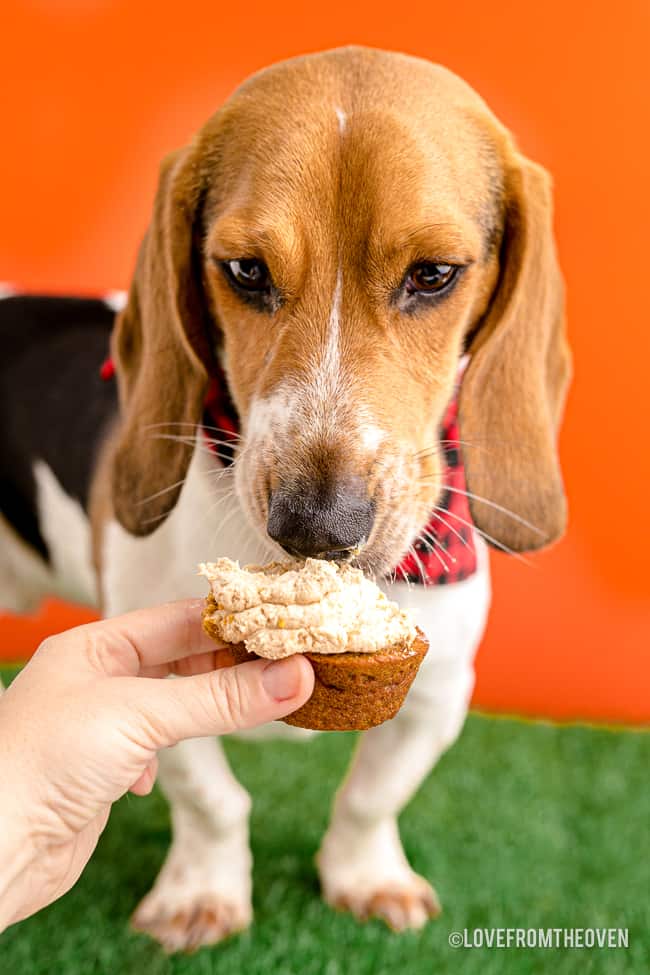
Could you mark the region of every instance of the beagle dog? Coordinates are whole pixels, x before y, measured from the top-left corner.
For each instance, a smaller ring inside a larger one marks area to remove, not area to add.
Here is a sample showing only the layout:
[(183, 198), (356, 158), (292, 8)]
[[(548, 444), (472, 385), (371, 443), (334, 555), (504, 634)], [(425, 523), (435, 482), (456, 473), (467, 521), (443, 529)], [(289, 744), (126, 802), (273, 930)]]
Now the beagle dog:
[[(317, 860), (324, 898), (362, 918), (378, 914), (394, 929), (418, 928), (439, 909), (433, 887), (411, 869), (400, 842), (396, 817), (463, 726), (473, 683), (473, 660), (491, 599), (486, 541), (511, 553), (532, 550), (557, 539), (565, 529), (566, 505), (555, 443), (571, 368), (563, 316), (563, 287), (554, 249), (550, 178), (519, 152), (512, 137), (469, 86), (443, 67), (400, 54), (353, 47), (302, 57), (272, 66), (248, 79), (185, 147), (164, 159), (153, 211), (125, 306), (116, 317), (112, 301), (12, 297), (0, 302), (2, 420), (0, 436), (0, 605), (25, 610), (48, 591), (92, 603), (108, 615), (203, 592), (196, 563), (220, 556), (259, 563), (286, 553), (350, 559), (384, 583), (391, 598), (415, 610), (432, 646), (399, 716), (361, 736), (350, 771), (338, 793)], [(215, 942), (251, 922), (250, 798), (231, 772), (216, 740), (187, 741), (160, 756), (160, 784), (171, 804), (173, 843), (157, 881), (134, 915), (135, 924), (173, 951)], [(424, 585), (392, 572), (422, 533), (446, 486), (441, 421), (454, 396), (461, 363), (466, 363), (457, 398), (462, 453), (476, 555), (475, 572), (451, 585)], [(224, 376), (239, 432), (211, 430), (203, 417), (206, 394), (215, 375)], [(110, 335), (115, 381), (99, 377)]]

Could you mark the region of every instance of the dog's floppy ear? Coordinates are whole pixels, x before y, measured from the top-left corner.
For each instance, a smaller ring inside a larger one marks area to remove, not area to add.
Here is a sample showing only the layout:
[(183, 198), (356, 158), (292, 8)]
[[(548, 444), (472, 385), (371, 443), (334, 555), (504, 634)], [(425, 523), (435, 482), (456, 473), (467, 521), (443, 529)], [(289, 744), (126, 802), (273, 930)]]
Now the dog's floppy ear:
[[(506, 214), (499, 281), (489, 308), (470, 346), (471, 359), (461, 386), (459, 413), (461, 436), (468, 446), (463, 452), (469, 492), (476, 497), (469, 501), (475, 524), (500, 545), (516, 551), (534, 550), (557, 539), (566, 527), (567, 510), (556, 445), (556, 441), (572, 365), (564, 325), (564, 291), (553, 239), (551, 181), (545, 170), (515, 153), (506, 175)], [(480, 496), (498, 507), (479, 501)]]
[(111, 345), (118, 379), (121, 417), (114, 455), (112, 475), (113, 508), (118, 519), (127, 530), (136, 535), (147, 535), (158, 527), (176, 503), (192, 454), (192, 445), (169, 437), (189, 437), (197, 432), (195, 426), (200, 420), (207, 379), (209, 352), (198, 262), (193, 242), (194, 227), (203, 192), (198, 146), (192, 146), (169, 155), (162, 163), (152, 220), (140, 249), (126, 307), (118, 317)]

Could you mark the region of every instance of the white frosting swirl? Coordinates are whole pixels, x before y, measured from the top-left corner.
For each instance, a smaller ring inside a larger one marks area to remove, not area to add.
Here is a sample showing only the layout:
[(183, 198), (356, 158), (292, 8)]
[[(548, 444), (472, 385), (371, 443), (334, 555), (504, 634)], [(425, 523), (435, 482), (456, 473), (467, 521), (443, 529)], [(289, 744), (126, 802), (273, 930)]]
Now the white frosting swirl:
[(249, 651), (266, 658), (277, 659), (301, 652), (333, 653), (356, 652), (374, 652), (398, 644), (411, 643), (417, 633), (408, 613), (404, 612), (358, 569), (312, 558), (300, 563), (272, 563), (266, 567), (256, 566), (240, 567), (238, 562), (223, 558), (213, 563), (202, 563), (198, 570), (209, 582), (217, 608), (210, 618), (224, 643), (244, 643)]

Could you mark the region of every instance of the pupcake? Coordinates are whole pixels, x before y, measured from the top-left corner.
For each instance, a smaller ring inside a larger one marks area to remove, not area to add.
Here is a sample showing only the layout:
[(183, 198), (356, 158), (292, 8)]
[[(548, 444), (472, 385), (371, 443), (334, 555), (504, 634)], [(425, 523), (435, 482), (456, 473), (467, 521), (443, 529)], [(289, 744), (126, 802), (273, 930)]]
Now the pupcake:
[(401, 706), (429, 645), (410, 617), (357, 568), (315, 558), (300, 562), (278, 562), (263, 566), (239, 567), (239, 563), (223, 557), (214, 563), (201, 563), (200, 572), (211, 585), (203, 615), (203, 627), (213, 639), (230, 644), (237, 663), (261, 657), (274, 660), (302, 652), (309, 660), (316, 674), (313, 694), (303, 706), (283, 719), (288, 724), (320, 730), (364, 730), (393, 717)]

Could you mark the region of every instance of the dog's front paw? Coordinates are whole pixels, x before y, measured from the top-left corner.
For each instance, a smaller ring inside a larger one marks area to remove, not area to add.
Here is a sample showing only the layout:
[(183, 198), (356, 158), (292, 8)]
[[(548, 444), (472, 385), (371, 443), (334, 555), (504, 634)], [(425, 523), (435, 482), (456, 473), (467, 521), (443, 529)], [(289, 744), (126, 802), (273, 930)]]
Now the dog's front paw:
[(372, 917), (381, 918), (394, 932), (422, 928), (428, 920), (440, 915), (441, 907), (434, 889), (427, 881), (412, 870), (403, 852), (395, 820), (390, 818), (365, 826), (341, 817), (331, 826), (324, 838), (317, 859), (324, 899), (335, 909), (350, 911), (358, 920), (365, 921)]
[(252, 917), (251, 903), (239, 903), (211, 893), (157, 891), (155, 887), (142, 901), (132, 916), (132, 926), (138, 931), (146, 933), (157, 940), (168, 953), (194, 951), (203, 946), (214, 944), (249, 927)]
[(421, 929), (429, 920), (438, 916), (442, 910), (435, 889), (423, 878), (414, 873), (407, 881), (387, 883), (377, 889), (361, 891), (356, 890), (342, 891), (332, 897), (326, 896), (326, 900), (336, 909), (350, 911), (358, 920), (365, 921), (373, 917), (381, 918), (395, 933), (411, 929)]

